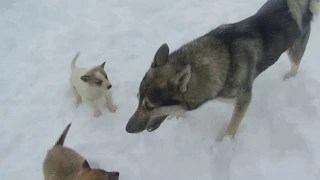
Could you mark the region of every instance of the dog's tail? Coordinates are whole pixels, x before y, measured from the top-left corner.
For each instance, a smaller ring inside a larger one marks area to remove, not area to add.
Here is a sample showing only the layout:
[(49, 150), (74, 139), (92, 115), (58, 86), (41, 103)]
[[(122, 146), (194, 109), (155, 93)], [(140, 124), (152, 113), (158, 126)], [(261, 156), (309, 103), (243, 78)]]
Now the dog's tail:
[[(318, 16), (319, 12), (319, 2), (320, 0), (287, 0), (287, 4), (291, 15), (298, 25), (300, 29), (303, 29), (304, 19), (306, 18), (303, 18), (307, 15), (308, 11), (312, 13), (312, 14), (311, 18), (308, 21), (312, 21), (313, 16)], [(310, 22), (306, 22), (308, 23)]]
[(71, 124), (71, 122), (64, 130), (62, 134), (61, 134), (59, 138), (55, 144), (55, 145), (59, 145), (63, 146), (64, 144), (65, 139), (70, 128)]
[(72, 60), (71, 66), (71, 70), (76, 67), (75, 62), (76, 64), (76, 61), (80, 54), (80, 52), (77, 52), (73, 59)]

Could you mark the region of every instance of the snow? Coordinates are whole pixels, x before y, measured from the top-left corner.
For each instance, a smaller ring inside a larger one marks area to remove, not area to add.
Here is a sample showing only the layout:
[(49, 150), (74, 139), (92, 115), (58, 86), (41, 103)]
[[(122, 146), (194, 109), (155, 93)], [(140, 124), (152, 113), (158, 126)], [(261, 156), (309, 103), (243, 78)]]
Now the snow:
[[(136, 96), (141, 79), (149, 67), (155, 52), (162, 43), (166, 42), (172, 50), (222, 24), (237, 21), (256, 13), (265, 0), (165, 0), (157, 1), (139, 0), (77, 1), (53, 0), (49, 1), (39, 0), (18, 1), (0, 0), (0, 115), (1, 119), (0, 138), (0, 179), (43, 179), (42, 170), (42, 163), (47, 151), (55, 142), (68, 123), (73, 122), (64, 145), (71, 147), (87, 158), (92, 167), (99, 167), (110, 171), (115, 170), (120, 171), (120, 180), (189, 180), (193, 179), (212, 180), (299, 180), (304, 179), (315, 180), (320, 178), (320, 115), (319, 111), (320, 105), (319, 57), (317, 56), (320, 27), (320, 20), (314, 22), (308, 46), (297, 76), (287, 81), (282, 80), (282, 75), (290, 69), (288, 57), (284, 54), (277, 63), (261, 75), (254, 84), (254, 96), (249, 109), (237, 134), (234, 139), (226, 138), (221, 142), (216, 140), (229, 121), (232, 111), (232, 106), (218, 102), (211, 102), (192, 112), (188, 112), (184, 119), (166, 121), (154, 133), (128, 134), (125, 130), (125, 125), (137, 106)], [(82, 52), (77, 62), (78, 67), (90, 67), (106, 61), (105, 69), (113, 85), (113, 99), (119, 110), (115, 113), (111, 113), (105, 108), (101, 117), (94, 119), (92, 111), (85, 103), (76, 108), (69, 87), (68, 81), (71, 60), (77, 51)]]

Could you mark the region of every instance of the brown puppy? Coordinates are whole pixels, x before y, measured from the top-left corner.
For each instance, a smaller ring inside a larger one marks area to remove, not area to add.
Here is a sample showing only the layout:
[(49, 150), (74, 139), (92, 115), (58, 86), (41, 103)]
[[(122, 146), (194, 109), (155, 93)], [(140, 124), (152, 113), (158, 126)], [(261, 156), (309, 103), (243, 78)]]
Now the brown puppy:
[(82, 156), (72, 149), (67, 147), (63, 146), (65, 139), (71, 125), (71, 122), (65, 129), (58, 140), (52, 148), (48, 151), (43, 164), (43, 172), (45, 180), (119, 180), (119, 172), (108, 172), (102, 169), (91, 169), (86, 159), (82, 157)]

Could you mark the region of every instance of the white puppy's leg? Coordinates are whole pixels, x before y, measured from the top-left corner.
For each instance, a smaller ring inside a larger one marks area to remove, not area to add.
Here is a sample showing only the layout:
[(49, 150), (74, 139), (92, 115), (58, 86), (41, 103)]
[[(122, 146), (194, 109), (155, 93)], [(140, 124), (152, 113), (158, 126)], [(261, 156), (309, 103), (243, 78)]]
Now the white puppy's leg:
[(115, 112), (117, 110), (117, 106), (115, 106), (112, 99), (112, 95), (110, 91), (109, 93), (105, 95), (106, 102), (107, 108), (108, 108), (110, 112)]
[(81, 97), (75, 88), (76, 87), (71, 86), (71, 90), (73, 95), (75, 96), (76, 100), (76, 107), (78, 107), (82, 102), (82, 98)]
[(92, 110), (93, 108), (94, 113), (94, 117), (98, 117), (101, 116), (102, 113), (101, 112), (99, 108), (96, 103), (92, 100), (88, 99), (84, 99), (85, 102), (90, 106), (91, 106)]

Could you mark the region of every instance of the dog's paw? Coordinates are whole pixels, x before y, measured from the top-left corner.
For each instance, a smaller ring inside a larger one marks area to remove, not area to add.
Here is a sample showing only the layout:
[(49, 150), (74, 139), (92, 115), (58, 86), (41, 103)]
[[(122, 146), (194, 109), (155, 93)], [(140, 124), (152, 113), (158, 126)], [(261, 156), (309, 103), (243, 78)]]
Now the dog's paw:
[(113, 105), (107, 105), (108, 108), (110, 112), (114, 112), (112, 113), (116, 112), (117, 108), (117, 106)]
[(298, 71), (292, 71), (292, 70), (288, 72), (283, 76), (283, 80), (287, 80), (295, 76), (296, 76), (297, 72)]
[(100, 110), (96, 110), (94, 113), (94, 117), (98, 117), (102, 115), (102, 112)]
[(75, 105), (77, 109), (78, 107), (82, 102), (82, 99), (77, 99)]

